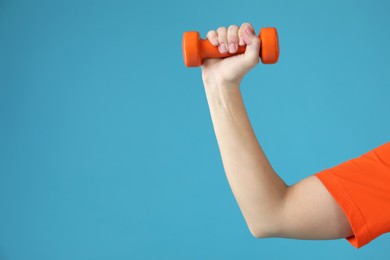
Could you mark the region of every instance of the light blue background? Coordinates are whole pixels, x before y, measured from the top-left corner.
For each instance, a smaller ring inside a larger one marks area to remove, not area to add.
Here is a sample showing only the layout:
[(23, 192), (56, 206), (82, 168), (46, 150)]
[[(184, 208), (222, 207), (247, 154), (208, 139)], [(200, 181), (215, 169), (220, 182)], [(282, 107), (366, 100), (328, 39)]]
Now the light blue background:
[(205, 97), (199, 68), (189, 69), (182, 64), (181, 38), (184, 31), (197, 30), (204, 37), (208, 30), (249, 21), (258, 29), (268, 26), (278, 27), (282, 55), (278, 64), (265, 66), (260, 64), (244, 80), (242, 89), (248, 112), (257, 135), (276, 171), (291, 185), (305, 177), (359, 155), (389, 140), (390, 126), (390, 63), (390, 5), (388, 1), (257, 1), (151, 1), (22, 1), (0, 0), (0, 259), (257, 259), (390, 259), (390, 235), (384, 235), (358, 251), (343, 240), (329, 241), (304, 241), (284, 239), (254, 239), (248, 230), (225, 177)]

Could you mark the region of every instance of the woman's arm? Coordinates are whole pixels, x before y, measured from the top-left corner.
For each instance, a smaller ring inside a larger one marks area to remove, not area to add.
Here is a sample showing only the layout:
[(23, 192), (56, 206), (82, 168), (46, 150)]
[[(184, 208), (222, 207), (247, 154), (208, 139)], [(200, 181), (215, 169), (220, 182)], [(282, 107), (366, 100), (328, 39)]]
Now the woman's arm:
[(206, 96), (226, 175), (230, 186), (250, 230), (255, 237), (287, 237), (305, 239), (327, 239), (347, 237), (353, 234), (348, 221), (339, 206), (317, 178), (312, 176), (290, 187), (286, 185), (273, 169), (257, 140), (247, 115), (240, 91), (240, 83), (245, 74), (259, 62), (259, 54), (260, 42), (250, 24), (243, 24), (240, 28), (231, 25), (228, 29), (222, 27), (215, 31), (210, 31), (207, 36), (211, 43), (218, 45), (221, 52), (227, 51), (234, 53), (238, 44), (247, 46), (247, 53), (224, 59), (213, 59), (207, 60), (202, 67), (202, 73)]

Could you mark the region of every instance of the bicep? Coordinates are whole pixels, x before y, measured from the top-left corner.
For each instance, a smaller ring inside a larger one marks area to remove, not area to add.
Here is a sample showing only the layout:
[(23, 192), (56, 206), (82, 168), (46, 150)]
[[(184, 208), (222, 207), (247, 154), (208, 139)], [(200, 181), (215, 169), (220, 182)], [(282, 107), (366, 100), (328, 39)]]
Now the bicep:
[(349, 237), (353, 235), (351, 227), (347, 218), (341, 208), (319, 179), (315, 176), (311, 176), (288, 188), (285, 198), (278, 217), (278, 225), (274, 235), (278, 237), (286, 237), (300, 239), (333, 239)]

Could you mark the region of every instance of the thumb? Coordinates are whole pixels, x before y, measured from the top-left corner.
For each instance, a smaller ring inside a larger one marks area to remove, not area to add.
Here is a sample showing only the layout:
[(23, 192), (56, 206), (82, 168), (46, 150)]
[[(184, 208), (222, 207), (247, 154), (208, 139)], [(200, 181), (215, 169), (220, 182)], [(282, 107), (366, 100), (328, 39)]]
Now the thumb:
[(259, 62), (260, 40), (258, 36), (256, 36), (253, 27), (249, 24), (248, 23), (243, 30), (243, 37), (242, 35), (243, 40), (246, 45), (246, 50), (244, 56), (244, 58), (247, 64), (252, 67), (256, 66)]

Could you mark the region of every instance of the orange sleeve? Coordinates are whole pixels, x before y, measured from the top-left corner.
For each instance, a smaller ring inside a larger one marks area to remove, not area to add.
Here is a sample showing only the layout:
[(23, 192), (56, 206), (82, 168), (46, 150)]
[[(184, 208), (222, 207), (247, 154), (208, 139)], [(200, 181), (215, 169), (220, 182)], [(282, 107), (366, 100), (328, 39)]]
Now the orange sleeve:
[(346, 238), (354, 247), (359, 248), (367, 244), (379, 236), (390, 231), (390, 142), (376, 148), (369, 152), (358, 157), (345, 162), (335, 167), (320, 172), (315, 175), (323, 184), (341, 207), (348, 219), (353, 231), (354, 236)]

